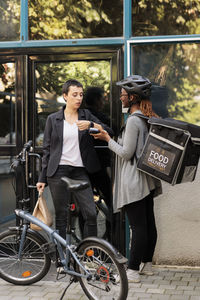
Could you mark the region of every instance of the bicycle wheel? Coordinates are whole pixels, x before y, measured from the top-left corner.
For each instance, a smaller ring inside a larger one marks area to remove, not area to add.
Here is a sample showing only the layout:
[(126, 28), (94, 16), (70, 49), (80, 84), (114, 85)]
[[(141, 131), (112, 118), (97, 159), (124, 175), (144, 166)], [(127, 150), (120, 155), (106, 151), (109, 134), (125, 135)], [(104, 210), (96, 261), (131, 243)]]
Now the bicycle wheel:
[(17, 232), (9, 231), (9, 230), (0, 234), (0, 277), (5, 280), (11, 283), (18, 285), (26, 285), (34, 283), (42, 279), (47, 273), (50, 267), (51, 260), (48, 255), (43, 253), (43, 251), (41, 247), (44, 242), (37, 236), (32, 233), (27, 232), (21, 259), (18, 258), (18, 254), (20, 243), (21, 237), (21, 233), (16, 231)]
[[(80, 283), (83, 290), (89, 299), (94, 300), (100, 300), (98, 299), (107, 300), (124, 300), (127, 298), (128, 290), (128, 283), (125, 269), (124, 265), (119, 263), (115, 258), (114, 254), (107, 247), (103, 245), (99, 242), (86, 241), (80, 248), (78, 252), (79, 258), (82, 265), (91, 272), (92, 276), (91, 280), (81, 277), (77, 277)], [(85, 273), (78, 264), (76, 264), (76, 271), (80, 273)]]

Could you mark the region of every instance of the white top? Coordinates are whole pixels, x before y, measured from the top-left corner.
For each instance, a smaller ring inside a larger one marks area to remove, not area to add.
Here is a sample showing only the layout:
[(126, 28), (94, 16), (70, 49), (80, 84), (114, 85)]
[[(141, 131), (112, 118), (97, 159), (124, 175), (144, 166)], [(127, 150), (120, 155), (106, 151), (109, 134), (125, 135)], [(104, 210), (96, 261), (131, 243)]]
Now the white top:
[(76, 123), (71, 124), (64, 120), (63, 125), (63, 144), (62, 153), (59, 165), (68, 165), (80, 167), (83, 167), (83, 163), (82, 160), (79, 146), (78, 133), (78, 128)]

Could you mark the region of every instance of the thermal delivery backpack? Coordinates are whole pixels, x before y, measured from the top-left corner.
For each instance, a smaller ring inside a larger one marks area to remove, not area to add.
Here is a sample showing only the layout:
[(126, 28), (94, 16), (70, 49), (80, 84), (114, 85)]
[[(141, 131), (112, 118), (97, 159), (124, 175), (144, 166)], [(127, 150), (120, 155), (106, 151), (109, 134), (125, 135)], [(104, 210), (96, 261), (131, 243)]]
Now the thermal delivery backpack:
[(138, 169), (152, 176), (165, 181), (173, 185), (186, 182), (190, 182), (195, 179), (200, 153), (200, 126), (169, 118), (164, 119), (151, 117), (147, 122), (150, 127), (148, 136), (141, 155), (137, 164)]

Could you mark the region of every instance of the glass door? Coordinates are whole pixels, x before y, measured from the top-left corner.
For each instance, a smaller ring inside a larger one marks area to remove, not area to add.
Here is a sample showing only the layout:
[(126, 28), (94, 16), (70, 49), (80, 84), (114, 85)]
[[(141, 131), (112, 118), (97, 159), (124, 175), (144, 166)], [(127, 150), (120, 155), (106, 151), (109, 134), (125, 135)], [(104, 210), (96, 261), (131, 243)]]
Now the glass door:
[[(108, 117), (110, 126), (115, 126), (114, 123), (117, 123), (118, 115), (115, 103), (116, 99), (116, 89), (113, 90), (112, 81), (117, 81), (117, 72), (114, 73), (117, 61), (116, 52), (112, 53), (102, 53), (101, 55), (98, 53), (83, 55), (54, 55), (50, 56), (46, 55), (30, 56), (29, 59), (29, 71), (31, 88), (29, 85), (29, 101), (27, 115), (28, 113), (28, 136), (34, 140), (34, 146), (40, 151), (42, 145), (44, 128), (47, 116), (51, 113), (55, 112), (60, 109), (65, 103), (62, 96), (62, 85), (69, 79), (73, 78), (78, 80), (84, 85), (84, 92), (86, 92), (89, 87), (95, 87), (101, 89), (103, 96), (100, 111)], [(88, 104), (84, 101), (82, 106), (88, 108)]]
[[(29, 69), (31, 88), (29, 88), (28, 119), (28, 127), (29, 139), (33, 139), (34, 143), (35, 151), (42, 154), (42, 147), (43, 137), (46, 120), (48, 115), (61, 109), (65, 103), (62, 94), (62, 85), (69, 79), (77, 79), (83, 84), (84, 90), (84, 95), (83, 108), (87, 108), (99, 118), (104, 117), (103, 121), (105, 122), (116, 131), (119, 125), (119, 119), (120, 105), (117, 96), (117, 90), (112, 82), (116, 82), (118, 78), (117, 68), (119, 63), (119, 56), (117, 51), (103, 53), (71, 54), (61, 55), (55, 54), (50, 56), (44, 55), (35, 55), (29, 57)], [(110, 195), (110, 201), (109, 205), (112, 206), (111, 192), (112, 172), (112, 155), (105, 144), (97, 143), (95, 147), (100, 159), (102, 165), (102, 169), (106, 175), (98, 179), (99, 182), (106, 178), (108, 181), (103, 184), (102, 189), (106, 192), (105, 187)], [(91, 93), (94, 93), (92, 98), (95, 98), (95, 93), (102, 95), (98, 100), (98, 105), (93, 105), (95, 101), (91, 101)], [(48, 203), (52, 202), (48, 188), (46, 190), (46, 197), (50, 199)], [(37, 181), (37, 169), (34, 176)], [(106, 231), (103, 227), (99, 230)], [(123, 241), (123, 236), (119, 240)], [(100, 226), (107, 226), (105, 224)]]
[(23, 60), (18, 56), (13, 57), (3, 56), (0, 59), (0, 224), (10, 220), (14, 219), (14, 210), (16, 206), (16, 198), (15, 191), (16, 187), (13, 183), (14, 175), (10, 168), (14, 156), (22, 144), (23, 133), (22, 132), (22, 125), (23, 119), (22, 114), (22, 105), (23, 99), (21, 91), (21, 82), (20, 78), (21, 74), (21, 68), (23, 64)]
[[(10, 220), (15, 223), (14, 209), (19, 206), (15, 192), (17, 185), (13, 185), (14, 179), (14, 173), (9, 169), (14, 157), (22, 148), (23, 144), (29, 140), (33, 140), (33, 151), (42, 155), (42, 150), (43, 134), (47, 116), (51, 113), (61, 109), (64, 104), (62, 97), (62, 86), (64, 82), (70, 78), (75, 78), (83, 84), (85, 92), (92, 87), (101, 91), (101, 98), (99, 101), (99, 118), (103, 115), (108, 125), (114, 129), (117, 136), (121, 121), (121, 106), (119, 100), (118, 90), (114, 83), (120, 78), (121, 50), (117, 49), (83, 49), (78, 51), (74, 49), (70, 48), (70, 53), (66, 53), (66, 49), (55, 49), (28, 49), (23, 53), (11, 56), (3, 55), (0, 56), (0, 231), (4, 229), (3, 223)], [(120, 216), (115, 214), (112, 220), (112, 226), (111, 231), (113, 244), (124, 253), (125, 245), (125, 220), (122, 213)], [(101, 163), (105, 164), (102, 169), (107, 172), (109, 182), (107, 186), (111, 196), (113, 178), (113, 156), (105, 145), (97, 144), (96, 149), (100, 157), (102, 158)], [(30, 169), (27, 176), (30, 185), (34, 186), (38, 178), (39, 169), (37, 161), (33, 158), (30, 164)], [(33, 186), (30, 190), (31, 208), (33, 208), (37, 199), (37, 194), (36, 190)], [(47, 187), (45, 196), (49, 201), (50, 208), (53, 212), (53, 207), (50, 195)], [(83, 108), (95, 109), (91, 107), (91, 103), (84, 98)], [(105, 222), (103, 225), (99, 223), (101, 233), (105, 230)], [(112, 235), (116, 232), (117, 236)]]

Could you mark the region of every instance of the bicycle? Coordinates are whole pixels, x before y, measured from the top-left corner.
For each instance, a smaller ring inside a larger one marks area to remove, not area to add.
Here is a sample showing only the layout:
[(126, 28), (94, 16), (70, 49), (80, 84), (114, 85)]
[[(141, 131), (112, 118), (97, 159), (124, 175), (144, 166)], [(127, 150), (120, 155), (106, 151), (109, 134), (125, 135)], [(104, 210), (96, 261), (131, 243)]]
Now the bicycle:
[[(70, 209), (71, 201), (68, 202), (66, 240), (61, 237), (56, 230), (49, 227), (38, 219), (32, 216), (29, 210), (30, 199), (28, 197), (28, 190), (25, 177), (25, 169), (26, 161), (32, 144), (30, 140), (17, 157), (17, 165), (20, 165), (22, 169), (22, 181), (24, 198), (20, 200), (21, 207), (15, 210), (16, 215), (21, 218), (19, 226), (11, 227), (6, 231), (0, 234), (0, 277), (9, 282), (18, 285), (27, 285), (32, 284), (42, 279), (48, 272), (50, 267), (51, 261), (55, 261), (57, 251), (59, 259), (64, 269), (65, 274), (70, 276), (70, 282), (64, 291), (60, 299), (63, 299), (65, 293), (68, 287), (74, 282), (79, 282), (88, 299), (97, 300), (103, 299), (124, 300), (127, 298), (128, 290), (128, 284), (125, 267), (127, 259), (120, 254), (114, 247), (105, 240), (94, 237), (85, 238), (77, 246), (71, 245), (71, 211)], [(88, 182), (84, 181), (74, 180), (63, 176), (62, 180), (73, 195), (74, 190), (80, 190), (88, 187)], [(48, 240), (38, 232), (30, 229), (30, 223), (33, 223), (41, 227), (47, 234), (49, 238)]]

